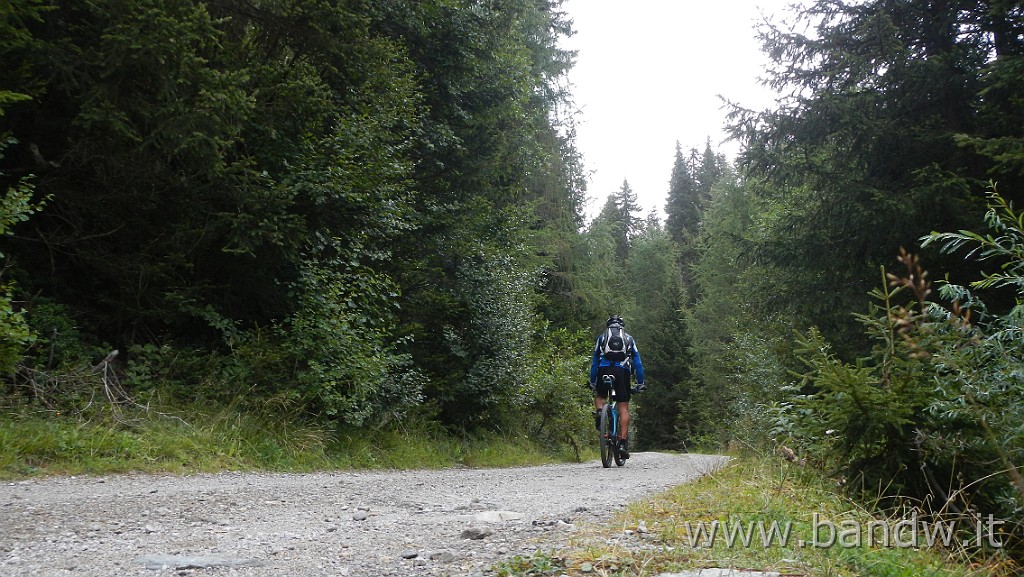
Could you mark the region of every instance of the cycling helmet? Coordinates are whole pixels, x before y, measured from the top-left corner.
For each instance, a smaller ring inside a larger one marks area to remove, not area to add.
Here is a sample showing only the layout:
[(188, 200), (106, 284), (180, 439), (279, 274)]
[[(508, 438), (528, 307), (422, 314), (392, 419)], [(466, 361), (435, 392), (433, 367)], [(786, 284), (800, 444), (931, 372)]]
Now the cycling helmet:
[(624, 320), (618, 315), (611, 315), (606, 322), (606, 326), (610, 327), (614, 325), (617, 325), (624, 328)]

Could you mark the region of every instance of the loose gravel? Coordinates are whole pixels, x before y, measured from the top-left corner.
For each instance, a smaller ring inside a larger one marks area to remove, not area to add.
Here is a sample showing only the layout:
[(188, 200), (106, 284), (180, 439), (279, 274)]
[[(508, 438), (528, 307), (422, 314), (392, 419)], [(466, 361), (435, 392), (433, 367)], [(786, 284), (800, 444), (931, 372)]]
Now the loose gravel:
[(356, 472), (345, 471), (308, 474), (235, 473), (181, 476), (125, 475), (32, 479), (0, 485), (0, 576), (145, 576), (225, 575), (306, 577), (319, 576), (450, 576), (483, 575), (499, 560), (563, 546), (579, 527), (608, 519), (621, 506), (607, 504), (617, 494), (622, 504), (694, 479), (726, 463), (726, 457), (636, 452), (624, 467), (605, 469), (597, 462), (500, 469), (468, 469)]

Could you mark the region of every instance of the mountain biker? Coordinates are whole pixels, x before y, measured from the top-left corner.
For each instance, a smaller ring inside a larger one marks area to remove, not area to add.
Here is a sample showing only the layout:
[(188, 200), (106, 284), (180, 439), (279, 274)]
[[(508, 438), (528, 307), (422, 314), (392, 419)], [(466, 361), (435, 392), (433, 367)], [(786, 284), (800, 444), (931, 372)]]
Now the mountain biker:
[(606, 330), (598, 337), (593, 352), (590, 372), (589, 385), (595, 396), (595, 425), (600, 431), (600, 413), (605, 404), (609, 391), (601, 378), (605, 375), (612, 375), (615, 379), (615, 389), (620, 425), (619, 439), (617, 443), (619, 454), (623, 459), (629, 458), (628, 444), (630, 385), (630, 375), (635, 372), (637, 383), (636, 391), (641, 392), (645, 389), (643, 365), (635, 341), (624, 329), (625, 323), (619, 315), (613, 315), (606, 320)]

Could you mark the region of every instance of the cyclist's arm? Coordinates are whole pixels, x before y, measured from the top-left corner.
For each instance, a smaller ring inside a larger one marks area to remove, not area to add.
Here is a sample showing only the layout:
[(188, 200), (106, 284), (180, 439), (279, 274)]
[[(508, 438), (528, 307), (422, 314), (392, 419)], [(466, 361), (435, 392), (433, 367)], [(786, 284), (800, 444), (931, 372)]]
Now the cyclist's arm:
[(600, 359), (600, 338), (597, 339), (592, 355), (592, 361), (590, 369), (589, 381), (592, 385), (596, 383), (597, 376)]
[(641, 385), (645, 383), (644, 370), (640, 354), (634, 341), (632, 359), (632, 363), (636, 377), (637, 384)]

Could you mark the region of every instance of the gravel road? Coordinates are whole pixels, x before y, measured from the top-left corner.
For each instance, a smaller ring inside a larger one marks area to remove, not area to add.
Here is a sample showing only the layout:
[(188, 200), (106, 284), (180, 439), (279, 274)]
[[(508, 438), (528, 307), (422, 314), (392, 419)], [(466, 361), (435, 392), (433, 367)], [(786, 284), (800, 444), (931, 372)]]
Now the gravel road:
[(225, 575), (306, 577), (319, 576), (419, 576), (484, 574), (491, 565), (504, 558), (560, 546), (580, 527), (606, 519), (615, 511), (594, 501), (594, 485), (616, 486), (626, 502), (693, 479), (724, 464), (726, 457), (635, 453), (624, 468), (603, 469), (599, 462), (504, 469), (464, 469), (364, 472), (345, 471), (304, 474), (233, 473), (184, 476), (123, 475), (34, 479), (0, 484), (0, 575), (146, 576)]

